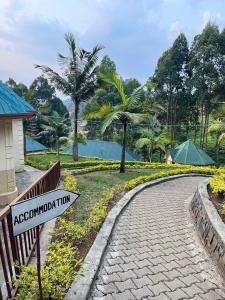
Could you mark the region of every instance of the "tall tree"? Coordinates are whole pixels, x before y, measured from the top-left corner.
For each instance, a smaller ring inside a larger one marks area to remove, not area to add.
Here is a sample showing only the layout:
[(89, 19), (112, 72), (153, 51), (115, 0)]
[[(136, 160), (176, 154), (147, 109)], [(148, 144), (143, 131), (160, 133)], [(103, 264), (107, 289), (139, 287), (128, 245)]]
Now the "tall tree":
[(98, 112), (94, 112), (89, 115), (92, 119), (98, 117), (104, 118), (102, 126), (102, 132), (106, 132), (104, 131), (115, 122), (120, 122), (122, 125), (122, 147), (120, 167), (120, 173), (125, 173), (125, 156), (127, 139), (127, 127), (129, 123), (133, 123), (140, 122), (140, 120), (144, 119), (144, 115), (136, 111), (137, 105), (141, 99), (142, 94), (142, 87), (140, 87), (133, 92), (128, 98), (126, 95), (123, 86), (122, 81), (115, 71), (112, 70), (104, 74), (101, 72), (100, 76), (102, 80), (109, 84), (113, 85), (118, 91), (120, 98), (120, 104), (113, 106), (110, 104), (106, 104), (102, 106)]
[(190, 84), (191, 92), (192, 96), (196, 98), (198, 109), (200, 112), (201, 123), (200, 144), (203, 148), (207, 148), (207, 137), (209, 121), (209, 116), (212, 111), (215, 107), (218, 100), (218, 88), (220, 84), (224, 81), (224, 57), (222, 53), (221, 40), (220, 33), (218, 27), (214, 24), (208, 23), (201, 34), (195, 36), (191, 49), (190, 54), (189, 70), (191, 71)]
[(50, 82), (55, 86), (55, 88), (61, 91), (66, 95), (71, 97), (74, 105), (74, 135), (73, 154), (73, 158), (76, 162), (78, 159), (78, 118), (79, 108), (81, 103), (87, 101), (94, 92), (97, 85), (97, 75), (96, 64), (98, 57), (99, 52), (103, 47), (99, 45), (95, 46), (91, 52), (87, 51), (81, 48), (78, 48), (74, 37), (70, 32), (65, 35), (65, 39), (69, 49), (69, 55), (65, 56), (61, 54), (58, 54), (58, 59), (59, 63), (63, 70), (62, 76), (50, 68), (46, 66), (36, 65), (36, 67), (41, 69), (45, 75), (49, 78)]
[(154, 83), (155, 87), (155, 96), (159, 101), (166, 109), (166, 114), (165, 118), (172, 140), (175, 140), (176, 125), (178, 121), (180, 122), (185, 119), (186, 109), (188, 100), (187, 93), (186, 81), (188, 77), (186, 67), (188, 62), (189, 56), (189, 52), (187, 40), (184, 34), (180, 34), (174, 42), (172, 47), (163, 53), (161, 57), (159, 58), (155, 72), (153, 76), (150, 80)]

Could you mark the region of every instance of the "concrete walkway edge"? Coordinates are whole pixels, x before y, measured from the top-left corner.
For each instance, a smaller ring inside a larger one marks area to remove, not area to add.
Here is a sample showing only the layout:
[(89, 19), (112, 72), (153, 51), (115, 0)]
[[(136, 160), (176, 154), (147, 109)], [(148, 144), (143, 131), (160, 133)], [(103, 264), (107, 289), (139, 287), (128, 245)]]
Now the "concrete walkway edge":
[(119, 216), (134, 197), (135, 196), (144, 189), (164, 182), (184, 177), (192, 177), (196, 176), (209, 177), (209, 175), (193, 173), (188, 174), (183, 174), (164, 177), (162, 178), (144, 183), (137, 186), (133, 189), (125, 194), (111, 210), (105, 220), (97, 236), (84, 261), (83, 265), (76, 278), (73, 282), (69, 290), (64, 299), (67, 300), (87, 300), (91, 290), (92, 285), (99, 270), (104, 253), (110, 239), (113, 230), (117, 220)]

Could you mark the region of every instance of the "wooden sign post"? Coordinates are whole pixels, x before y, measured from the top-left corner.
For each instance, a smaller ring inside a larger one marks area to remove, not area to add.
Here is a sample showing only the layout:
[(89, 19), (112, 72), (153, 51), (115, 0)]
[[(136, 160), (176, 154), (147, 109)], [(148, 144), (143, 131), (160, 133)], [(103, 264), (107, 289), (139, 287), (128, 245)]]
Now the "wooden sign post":
[(41, 278), (40, 246), (40, 225), (63, 214), (65, 210), (69, 208), (75, 201), (79, 196), (79, 194), (60, 189), (56, 189), (40, 196), (29, 199), (15, 203), (10, 206), (12, 226), (12, 234), (14, 237), (20, 234), (33, 228), (36, 228), (36, 241), (37, 263), (37, 271), (39, 291), (39, 299), (43, 300), (43, 296)]

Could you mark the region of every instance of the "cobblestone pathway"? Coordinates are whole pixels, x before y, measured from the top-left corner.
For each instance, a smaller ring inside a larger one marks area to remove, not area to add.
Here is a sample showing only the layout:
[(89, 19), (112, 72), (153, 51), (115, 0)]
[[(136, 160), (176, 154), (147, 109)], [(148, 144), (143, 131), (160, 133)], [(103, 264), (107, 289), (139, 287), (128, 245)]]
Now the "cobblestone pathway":
[(115, 228), (96, 281), (95, 282), (89, 300), (113, 300), (144, 299), (175, 300), (179, 299), (210, 300), (225, 299), (222, 289), (222, 281), (200, 243), (194, 230), (188, 209), (188, 203), (199, 182), (205, 179), (201, 177), (188, 177), (174, 180), (146, 189), (135, 197), (121, 216)]

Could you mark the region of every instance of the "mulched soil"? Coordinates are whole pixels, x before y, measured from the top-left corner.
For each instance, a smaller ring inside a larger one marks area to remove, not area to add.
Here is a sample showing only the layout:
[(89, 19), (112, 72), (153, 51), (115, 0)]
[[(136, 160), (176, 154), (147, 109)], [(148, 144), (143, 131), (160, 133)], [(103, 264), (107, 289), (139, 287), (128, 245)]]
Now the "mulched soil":
[(221, 195), (217, 195), (213, 193), (212, 194), (212, 190), (211, 187), (208, 187), (208, 189), (209, 197), (211, 201), (217, 210), (217, 211), (224, 223), (225, 223), (225, 215), (221, 213), (220, 208), (221, 204), (224, 203), (225, 200), (223, 196)]

